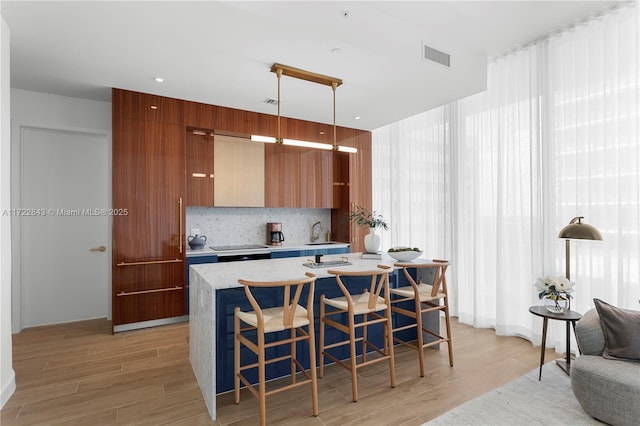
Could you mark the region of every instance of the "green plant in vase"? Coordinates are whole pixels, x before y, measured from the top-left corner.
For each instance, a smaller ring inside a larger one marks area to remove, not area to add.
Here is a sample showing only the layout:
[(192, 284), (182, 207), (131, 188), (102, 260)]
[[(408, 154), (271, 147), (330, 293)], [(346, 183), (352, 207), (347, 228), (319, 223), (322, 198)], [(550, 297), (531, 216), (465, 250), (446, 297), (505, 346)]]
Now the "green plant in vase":
[(376, 229), (380, 228), (385, 230), (389, 229), (388, 225), (382, 215), (380, 215), (375, 212), (359, 206), (355, 206), (355, 209), (349, 214), (349, 221), (359, 226), (366, 226), (370, 228), (370, 232), (364, 238), (364, 245), (367, 253), (377, 253), (380, 247), (380, 237), (375, 233)]

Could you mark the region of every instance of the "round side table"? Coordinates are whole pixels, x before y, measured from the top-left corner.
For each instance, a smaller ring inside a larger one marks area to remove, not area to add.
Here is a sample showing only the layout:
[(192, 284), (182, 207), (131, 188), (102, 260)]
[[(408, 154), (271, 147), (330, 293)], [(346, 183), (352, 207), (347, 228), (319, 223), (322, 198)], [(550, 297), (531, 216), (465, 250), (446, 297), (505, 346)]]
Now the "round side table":
[(541, 380), (542, 368), (545, 359), (546, 339), (547, 327), (549, 319), (556, 320), (565, 321), (566, 327), (566, 360), (556, 360), (557, 365), (561, 368), (569, 375), (570, 373), (571, 354), (570, 347), (570, 323), (573, 328), (575, 334), (575, 325), (576, 321), (580, 320), (582, 316), (580, 313), (570, 310), (563, 313), (552, 313), (543, 306), (531, 306), (528, 311), (535, 315), (543, 318), (543, 324), (540, 365), (539, 370), (539, 380)]

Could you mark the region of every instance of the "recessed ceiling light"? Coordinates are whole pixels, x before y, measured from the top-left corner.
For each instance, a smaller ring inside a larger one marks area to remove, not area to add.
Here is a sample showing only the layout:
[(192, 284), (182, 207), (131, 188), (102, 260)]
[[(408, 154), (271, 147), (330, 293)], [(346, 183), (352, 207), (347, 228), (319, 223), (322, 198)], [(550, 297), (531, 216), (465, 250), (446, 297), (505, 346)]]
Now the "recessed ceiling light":
[(336, 55), (341, 53), (342, 51), (342, 49), (338, 47), (331, 49), (331, 53)]
[(154, 80), (155, 81), (159, 83), (165, 82), (164, 81), (164, 79), (160, 77), (155, 77)]
[(362, 118), (359, 116), (356, 116), (352, 117), (356, 120), (358, 120)]

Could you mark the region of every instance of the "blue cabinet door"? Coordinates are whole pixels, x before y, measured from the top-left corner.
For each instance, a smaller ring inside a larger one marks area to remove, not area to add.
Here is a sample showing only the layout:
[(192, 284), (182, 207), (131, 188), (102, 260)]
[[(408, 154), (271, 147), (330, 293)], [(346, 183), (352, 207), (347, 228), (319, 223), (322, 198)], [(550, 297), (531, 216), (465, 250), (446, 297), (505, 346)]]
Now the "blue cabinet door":
[(271, 258), (282, 258), (297, 257), (302, 256), (299, 250), (286, 250), (282, 251), (272, 251), (271, 254)]

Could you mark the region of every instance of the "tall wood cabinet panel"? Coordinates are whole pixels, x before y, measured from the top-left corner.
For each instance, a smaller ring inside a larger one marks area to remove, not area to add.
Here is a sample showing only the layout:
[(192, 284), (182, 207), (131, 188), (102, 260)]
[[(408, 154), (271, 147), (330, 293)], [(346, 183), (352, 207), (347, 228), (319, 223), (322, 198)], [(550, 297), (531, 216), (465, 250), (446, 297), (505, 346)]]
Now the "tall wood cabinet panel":
[(214, 138), (211, 132), (193, 131), (190, 130), (186, 132), (186, 155), (187, 179), (186, 206), (214, 206)]
[(184, 233), (185, 162), (185, 130), (181, 120), (183, 103), (167, 98), (155, 99), (150, 95), (135, 96), (129, 92), (113, 89), (113, 167), (112, 188), (113, 208), (128, 210), (128, 216), (113, 216), (112, 261), (112, 310), (114, 331), (125, 329), (127, 324), (134, 328), (136, 323), (185, 315), (185, 288), (184, 265), (185, 258)]
[[(371, 172), (371, 132), (347, 128), (337, 128), (337, 140), (340, 145), (358, 148), (357, 154), (348, 154), (348, 180), (346, 184), (348, 191), (348, 197), (341, 195), (341, 205), (337, 208), (332, 209), (332, 236), (336, 239), (350, 242), (352, 252), (364, 251), (363, 238), (368, 229), (356, 226), (347, 220), (350, 212), (354, 210), (356, 205), (370, 210), (372, 205)], [(340, 160), (340, 172), (343, 176), (338, 179), (343, 179), (347, 161), (343, 155)], [(348, 200), (348, 206), (344, 205), (344, 200)], [(348, 239), (344, 239), (348, 235)]]

